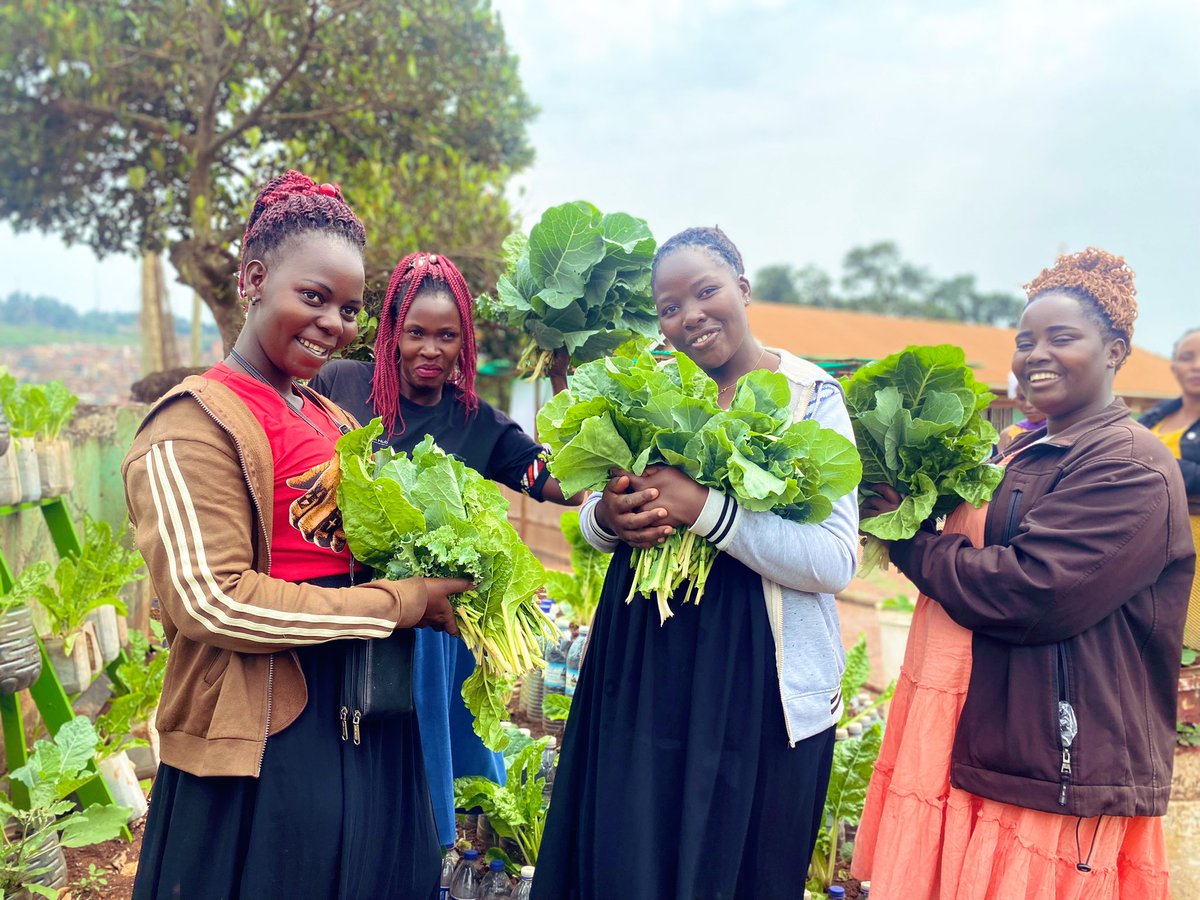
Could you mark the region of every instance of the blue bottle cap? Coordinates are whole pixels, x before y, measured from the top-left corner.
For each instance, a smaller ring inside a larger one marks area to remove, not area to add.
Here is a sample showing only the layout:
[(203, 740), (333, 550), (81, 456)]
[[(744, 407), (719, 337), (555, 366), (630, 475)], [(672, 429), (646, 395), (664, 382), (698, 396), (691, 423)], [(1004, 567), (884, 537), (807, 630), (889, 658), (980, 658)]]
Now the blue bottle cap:
[(498, 871), (503, 870), (505, 866), (504, 862), (500, 859), (492, 859), (490, 862), (490, 871)]
[(551, 597), (547, 597), (539, 600), (539, 606), (542, 612), (549, 614), (551, 610), (554, 601)]
[(474, 860), (478, 859), (478, 851), (474, 849), (467, 849), (464, 854), (464, 859), (469, 860)]
[(845, 891), (844, 887), (838, 886), (831, 886), (828, 890), (828, 896), (829, 900), (842, 900), (845, 896)]

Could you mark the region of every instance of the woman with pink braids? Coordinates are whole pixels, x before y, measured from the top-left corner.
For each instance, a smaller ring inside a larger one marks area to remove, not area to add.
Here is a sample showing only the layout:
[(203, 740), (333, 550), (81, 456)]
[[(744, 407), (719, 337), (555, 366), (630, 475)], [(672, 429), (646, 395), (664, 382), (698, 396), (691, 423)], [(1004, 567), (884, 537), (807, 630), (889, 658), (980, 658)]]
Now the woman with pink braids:
[[(375, 344), (375, 362), (345, 360), (329, 363), (309, 385), (365, 422), (381, 417), (387, 442), (397, 452), (409, 452), (429, 434), (439, 446), (485, 476), (537, 500), (576, 505), (583, 497), (565, 498), (558, 482), (546, 470), (546, 452), (509, 417), (478, 398), (474, 388), (477, 360), (470, 290), (453, 261), (440, 254), (414, 253), (401, 261), (390, 279)], [(488, 751), (473, 731), (472, 721), (461, 696), (462, 682), (473, 672), (474, 660), (462, 642), (425, 628), (417, 631), (414, 667), (414, 694), (427, 773), (441, 842), (448, 846), (455, 839), (453, 778), (481, 774), (503, 784), (504, 770), (502, 756)], [(553, 378), (556, 391), (565, 387), (565, 361), (561, 359)]]

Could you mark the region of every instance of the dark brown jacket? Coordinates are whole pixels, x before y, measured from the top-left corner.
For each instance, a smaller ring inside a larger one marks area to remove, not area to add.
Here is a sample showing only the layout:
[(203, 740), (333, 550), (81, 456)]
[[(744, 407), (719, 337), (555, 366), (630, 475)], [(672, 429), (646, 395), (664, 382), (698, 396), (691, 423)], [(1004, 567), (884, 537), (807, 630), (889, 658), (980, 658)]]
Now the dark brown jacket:
[[(1011, 461), (987, 513), (984, 548), (974, 550), (965, 536), (924, 533), (893, 545), (890, 558), (929, 596), (938, 600), (955, 621), (974, 632), (972, 675), (952, 754), (952, 784), (975, 794), (1037, 810), (1073, 815), (1163, 816), (1170, 792), (1175, 736), (1176, 693), (1184, 620), (1195, 561), (1187, 511), (1187, 499), (1178, 465), (1160, 441), (1132, 419), (1119, 399), (1100, 413), (1040, 443), (1042, 428), (1015, 444), (1026, 449)], [(1072, 704), (1079, 729), (1066, 753), (1060, 741), (1059, 700)]]
[[(342, 638), (386, 638), (396, 627), (411, 627), (423, 617), (428, 599), (423, 580), (377, 581), (341, 590), (288, 582), (270, 576), (274, 469), (269, 440), (250, 409), (225, 384), (193, 375), (163, 397), (147, 416), (122, 466), (128, 509), (162, 612), (163, 624), (171, 649), (157, 720), (163, 762), (198, 776), (258, 776), (267, 738), (289, 726), (307, 705), (307, 686), (294, 648)], [(354, 421), (330, 402), (328, 410), (349, 425)]]

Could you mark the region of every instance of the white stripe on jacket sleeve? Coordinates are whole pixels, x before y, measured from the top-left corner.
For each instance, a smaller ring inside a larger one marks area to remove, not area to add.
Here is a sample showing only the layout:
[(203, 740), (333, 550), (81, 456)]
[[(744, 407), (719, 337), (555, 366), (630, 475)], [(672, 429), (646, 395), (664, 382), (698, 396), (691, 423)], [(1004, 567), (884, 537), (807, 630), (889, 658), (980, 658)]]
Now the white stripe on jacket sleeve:
[[(372, 617), (329, 615), (276, 610), (237, 601), (222, 590), (208, 564), (198, 520), (189, 490), (177, 463), (172, 440), (152, 447), (146, 458), (147, 472), (157, 516), (158, 531), (166, 552), (172, 582), (188, 614), (210, 632), (262, 643), (319, 643), (331, 638), (348, 637), (385, 637), (394, 631), (395, 622)], [(278, 620), (285, 625), (269, 625), (247, 617)]]

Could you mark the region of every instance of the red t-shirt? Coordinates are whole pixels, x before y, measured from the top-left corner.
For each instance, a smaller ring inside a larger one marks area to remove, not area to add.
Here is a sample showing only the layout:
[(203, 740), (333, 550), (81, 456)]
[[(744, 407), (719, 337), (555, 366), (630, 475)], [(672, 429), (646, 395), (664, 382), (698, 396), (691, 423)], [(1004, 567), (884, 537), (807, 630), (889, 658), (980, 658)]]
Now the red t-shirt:
[(336, 440), (342, 435), (337, 421), (322, 407), (305, 395), (302, 410), (320, 433), (299, 416), (271, 386), (218, 362), (204, 376), (227, 385), (246, 404), (262, 426), (270, 443), (274, 467), (274, 508), (263, 513), (272, 516), (271, 575), (291, 582), (350, 572), (352, 558), (347, 546), (340, 512), (336, 505)]

